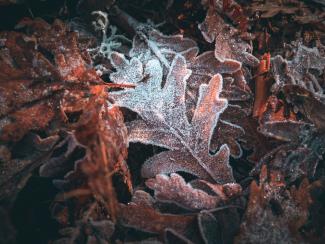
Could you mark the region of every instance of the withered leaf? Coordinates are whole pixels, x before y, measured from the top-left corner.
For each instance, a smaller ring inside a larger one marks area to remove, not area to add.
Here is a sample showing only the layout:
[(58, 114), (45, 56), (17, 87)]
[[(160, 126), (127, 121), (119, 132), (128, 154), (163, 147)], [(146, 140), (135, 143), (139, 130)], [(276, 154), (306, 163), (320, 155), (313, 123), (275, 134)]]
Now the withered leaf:
[(253, 67), (259, 65), (259, 60), (251, 54), (252, 48), (249, 44), (242, 40), (237, 30), (229, 25), (227, 25), (214, 8), (213, 6), (210, 6), (208, 10), (206, 18), (203, 23), (199, 25), (199, 27), (206, 41), (211, 43), (215, 40), (215, 57), (221, 60), (230, 59), (237, 60), (245, 64)]
[(301, 138), (297, 141), (293, 141), (283, 145), (277, 147), (266, 154), (261, 158), (259, 162), (252, 171), (251, 174), (255, 174), (259, 172), (265, 163), (269, 169), (275, 169), (281, 172), (286, 178), (290, 183), (300, 178), (305, 177), (313, 177), (315, 173), (318, 164), (322, 158), (323, 153), (325, 152), (324, 141), (324, 134), (319, 134), (313, 130), (309, 131), (307, 130), (304, 135), (301, 130)]
[[(1, 98), (0, 117), (1, 130), (0, 139), (7, 141), (11, 140), (18, 141), (30, 130), (39, 130), (44, 129), (49, 126), (52, 120), (57, 120), (63, 122), (65, 119), (60, 110), (61, 103), (69, 108), (69, 111), (74, 110), (79, 110), (83, 103), (80, 101), (77, 106), (74, 99), (78, 96), (79, 100), (85, 99), (86, 92), (91, 93), (91, 88), (81, 83), (87, 81), (98, 83), (103, 82), (96, 74), (94, 69), (89, 68), (86, 61), (79, 48), (77, 40), (77, 34), (74, 32), (69, 32), (66, 26), (61, 21), (57, 20), (51, 25), (40, 19), (34, 20), (26, 19), (20, 23), (20, 27), (28, 28), (28, 34), (16, 32), (7, 32), (1, 33), (5, 40), (5, 44), (0, 53), (0, 66), (3, 72), (0, 78), (0, 90)], [(64, 89), (72, 91), (70, 93), (64, 93)], [(18, 96), (11, 96), (14, 92)]]
[[(213, 52), (206, 52), (198, 56), (198, 49), (195, 42), (187, 38), (183, 38), (181, 35), (167, 36), (163, 35), (156, 30), (145, 26), (139, 29), (138, 34), (134, 37), (132, 49), (129, 53), (131, 60), (127, 60), (124, 55), (111, 51), (110, 60), (117, 71), (109, 76), (113, 82), (119, 84), (136, 84), (145, 80), (150, 76), (156, 75), (158, 79), (167, 76), (171, 66), (172, 60), (176, 54), (184, 56), (189, 68), (192, 72), (187, 82), (185, 99), (186, 101), (187, 116), (191, 120), (199, 95), (199, 87), (203, 84), (207, 84), (214, 75), (218, 73), (227, 74), (233, 74), (233, 78), (228, 78), (223, 90), (221, 96), (231, 100), (239, 101), (251, 98), (251, 92), (241, 71), (240, 72), (241, 64), (233, 60), (220, 61), (215, 58)], [(220, 126), (232, 135), (218, 138), (215, 132), (214, 134), (214, 146), (219, 147), (224, 144), (229, 144), (232, 156), (237, 157), (241, 157), (241, 149), (239, 145), (236, 141), (242, 133), (240, 128), (230, 123), (225, 124), (221, 122)], [(219, 148), (212, 148), (213, 152)], [(171, 44), (177, 41), (177, 45)]]
[[(213, 52), (209, 51), (198, 56), (189, 63), (189, 68), (192, 72), (187, 82), (186, 97), (187, 118), (191, 119), (199, 96), (199, 88), (201, 84), (207, 84), (212, 77), (217, 73), (231, 75), (223, 80), (223, 88), (220, 97), (227, 99), (229, 103), (241, 101), (248, 101), (251, 97), (251, 91), (246, 82), (245, 78), (240, 70), (241, 66), (240, 62), (232, 60), (226, 60), (222, 62), (215, 58)], [(233, 157), (239, 158), (242, 152), (241, 148), (237, 141), (244, 134), (244, 130), (239, 126), (234, 124), (229, 121), (220, 120), (213, 134), (211, 144), (210, 150), (215, 151), (223, 144), (227, 144), (230, 148), (230, 152)], [(232, 113), (227, 107), (224, 113)], [(219, 133), (221, 131), (224, 133)]]
[(167, 202), (171, 202), (176, 204), (184, 208), (191, 210), (211, 209), (217, 207), (218, 203), (225, 202), (230, 199), (241, 193), (242, 192), (236, 189), (241, 187), (237, 184), (231, 185), (219, 185), (209, 184), (208, 182), (202, 181), (199, 183), (206, 184), (213, 191), (214, 195), (210, 195), (204, 191), (199, 189), (195, 189), (190, 183), (186, 183), (184, 179), (179, 175), (174, 173), (169, 176), (161, 174), (157, 175), (154, 179), (149, 179), (146, 181), (146, 185), (155, 192), (155, 197), (158, 201)]
[(312, 124), (307, 123), (302, 121), (296, 121), (287, 120), (283, 121), (269, 121), (264, 123), (260, 125), (259, 129), (258, 127), (260, 133), (264, 134), (265, 136), (272, 137), (278, 140), (290, 142), (291, 141), (295, 141), (299, 140), (300, 133), (304, 133), (304, 131), (308, 131), (312, 128)]
[[(142, 201), (138, 202), (132, 202), (127, 205), (120, 204), (119, 215), (119, 219), (124, 226), (132, 227), (144, 231), (152, 233), (157, 233), (162, 235), (165, 229), (170, 228), (180, 233), (184, 233), (188, 227), (192, 224), (195, 218), (194, 216), (163, 214), (154, 209), (150, 202), (141, 197)], [(140, 193), (135, 192), (135, 196)], [(142, 192), (141, 194), (147, 194)], [(151, 197), (146, 197), (149, 199)]]
[[(31, 132), (30, 134), (26, 135), (21, 142), (12, 148), (4, 145), (1, 146), (0, 154), (2, 159), (0, 163), (0, 194), (0, 200), (7, 199), (14, 200), (17, 194), (23, 187), (31, 175), (32, 172), (43, 163), (45, 162), (50, 155), (52, 150), (55, 145), (60, 139), (59, 135), (55, 135), (44, 138), (40, 138), (40, 136)], [(13, 155), (10, 151), (15, 151), (20, 150), (18, 155), (16, 151)], [(20, 146), (24, 144), (24, 147)]]
[[(115, 101), (115, 105), (128, 108), (138, 113), (144, 121), (144, 123), (134, 122), (142, 126), (143, 131), (140, 135), (138, 128), (130, 123), (129, 129), (135, 128), (135, 132), (129, 130), (130, 137), (129, 141), (133, 141), (162, 146), (169, 148), (171, 151), (163, 152), (147, 160), (142, 169), (142, 175), (145, 177), (150, 177), (160, 173), (171, 173), (179, 170), (188, 172), (206, 179), (212, 179), (219, 183), (232, 182), (233, 180), (231, 170), (228, 164), (229, 150), (227, 146), (223, 145), (215, 156), (209, 155), (210, 142), (213, 130), (216, 125), (219, 115), (227, 107), (227, 101), (218, 97), (222, 87), (222, 79), (220, 75), (213, 76), (208, 85), (203, 84), (200, 88), (200, 97), (191, 122), (189, 122), (186, 116), (185, 99), (185, 93), (186, 81), (190, 74), (190, 70), (187, 69), (184, 57), (180, 56), (176, 56), (172, 63), (169, 73), (166, 79), (166, 83), (161, 88), (162, 78), (162, 69), (159, 63), (154, 60), (148, 62), (144, 72), (148, 75), (148, 79), (144, 82), (138, 83), (135, 88), (112, 93), (111, 96)], [(151, 137), (154, 127), (162, 137), (155, 135)]]
[(285, 94), (287, 98), (295, 107), (299, 111), (307, 117), (321, 133), (324, 131), (324, 116), (325, 102), (324, 98), (322, 94), (320, 95), (316, 94), (309, 90), (298, 85), (287, 85), (283, 87), (283, 89)]
[(282, 56), (278, 55), (271, 59), (272, 65), (272, 71), (276, 82), (273, 86), (273, 90), (277, 91), (285, 85), (297, 85), (308, 90), (313, 93), (323, 95), (324, 91), (323, 83), (320, 77), (324, 71), (325, 62), (325, 58), (317, 47), (309, 48), (298, 42), (293, 49), (294, 54), (291, 60), (284, 59)]
[(289, 189), (286, 189), (286, 185), (283, 176), (280, 172), (274, 171), (270, 171), (270, 176), (268, 179), (266, 167), (263, 167), (260, 176), (260, 185), (253, 181), (250, 188), (250, 197), (244, 219), (241, 225), (240, 232), (236, 239), (236, 243), (258, 243), (262, 240), (266, 242), (273, 243), (283, 242), (290, 243), (303, 242), (303, 239), (298, 229), (308, 220), (308, 208), (310, 204), (309, 185), (307, 180), (302, 181), (298, 189), (293, 186)]
[(82, 159), (82, 158), (85, 153), (86, 148), (78, 142), (73, 133), (67, 131), (67, 134), (63, 140), (58, 144), (54, 147), (52, 156), (48, 160), (44, 162), (39, 171), (40, 176), (45, 177), (51, 177), (53, 178), (66, 173), (74, 167), (75, 162), (74, 160)]
[(270, 1), (269, 1), (264, 4), (260, 4), (260, 3), (256, 1), (250, 6), (248, 7), (253, 11), (259, 13), (260, 13), (261, 18), (271, 18), (277, 15), (278, 14), (292, 14), (296, 13), (299, 9), (299, 1), (291, 1), (291, 4), (286, 4), (284, 1), (284, 4), (273, 0), (272, 0)]

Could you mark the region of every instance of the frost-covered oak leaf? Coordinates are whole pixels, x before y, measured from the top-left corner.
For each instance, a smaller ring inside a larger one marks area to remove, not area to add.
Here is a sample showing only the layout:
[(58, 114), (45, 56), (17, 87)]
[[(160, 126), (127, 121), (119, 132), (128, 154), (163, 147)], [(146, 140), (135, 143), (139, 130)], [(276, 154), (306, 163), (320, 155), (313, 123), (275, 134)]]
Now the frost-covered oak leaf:
[(189, 38), (185, 38), (181, 35), (174, 35), (170, 36), (164, 35), (157, 30), (145, 25), (139, 28), (136, 35), (133, 40), (132, 48), (129, 53), (130, 57), (135, 57), (139, 58), (142, 62), (146, 62), (149, 60), (154, 58), (159, 60), (163, 67), (168, 71), (174, 58), (178, 54), (183, 55), (187, 61), (195, 57), (198, 53), (198, 49), (195, 41)]
[(225, 183), (234, 181), (231, 168), (228, 163), (229, 157), (229, 149), (227, 145), (222, 145), (217, 153), (212, 156), (209, 152), (211, 138), (218, 121), (219, 115), (224, 111), (227, 106), (227, 100), (219, 98), (222, 87), (222, 78), (219, 74), (212, 77), (208, 84), (201, 84), (199, 91), (199, 99), (190, 123), (186, 115), (185, 96), (186, 81), (192, 72), (187, 69), (186, 61), (184, 57), (177, 54), (172, 63), (165, 82), (163, 86), (163, 72), (159, 61), (155, 59), (148, 61), (144, 68), (144, 76), (147, 78), (136, 84), (136, 88), (111, 93), (111, 97), (115, 100), (115, 105), (127, 108), (137, 113), (144, 120), (131, 122), (128, 126), (129, 128), (129, 142), (140, 142), (146, 144), (151, 144), (164, 147), (170, 150), (158, 154), (147, 160), (144, 164), (142, 170), (142, 176), (148, 178), (154, 176), (160, 173), (171, 173), (179, 171), (187, 172), (197, 176), (203, 179), (213, 180), (219, 183)]
[(212, 184), (202, 180), (198, 182), (205, 187), (208, 187), (211, 192), (212, 193), (208, 193), (202, 189), (196, 189), (191, 183), (187, 183), (181, 176), (173, 172), (170, 176), (163, 174), (156, 175), (156, 177), (146, 181), (146, 185), (155, 192), (155, 197), (158, 201), (163, 202), (171, 202), (176, 204), (182, 207), (187, 209), (194, 210), (211, 209), (217, 207), (219, 203), (226, 201), (232, 198), (237, 196), (241, 193), (241, 189), (240, 185), (233, 183), (226, 184), (222, 185), (216, 184)]
[(146, 185), (151, 189), (155, 190), (155, 196), (159, 201), (166, 202), (172, 202), (178, 205), (187, 209), (193, 210), (208, 209), (214, 208), (221, 199), (217, 197), (210, 195), (203, 191), (198, 189), (194, 189), (190, 184), (185, 182), (185, 180), (179, 175), (174, 173), (169, 176), (162, 174), (157, 175), (155, 178), (149, 179), (146, 181)]
[(259, 60), (251, 54), (252, 48), (250, 44), (242, 40), (239, 35), (237, 30), (233, 27), (225, 23), (225, 22), (222, 18), (213, 7), (210, 7), (207, 13), (207, 15), (203, 23), (200, 24), (199, 27), (204, 38), (207, 42), (211, 43), (215, 41), (215, 57), (221, 60), (232, 59), (240, 61), (249, 66), (255, 67), (259, 64)]
[[(214, 75), (218, 73), (221, 74), (227, 74), (231, 75), (235, 73), (241, 69), (241, 63), (234, 60), (227, 60), (221, 61), (215, 58), (213, 51), (208, 51), (196, 57), (190, 61), (188, 65), (192, 72), (190, 77), (187, 82), (188, 89), (186, 91), (186, 103), (189, 115), (191, 117), (197, 101), (199, 90), (200, 84), (207, 84)], [(229, 85), (230, 90), (225, 91), (225, 86), (223, 86), (222, 94), (226, 95), (225, 98), (229, 99), (228, 93), (235, 91), (237, 99), (238, 101), (238, 94), (237, 89), (241, 89), (237, 86), (233, 86)], [(245, 80), (243, 77), (242, 81), (247, 85)]]
[(110, 59), (113, 66), (116, 70), (116, 72), (111, 74), (110, 78), (114, 83), (119, 84), (133, 84), (138, 82), (142, 80), (143, 78), (143, 66), (139, 59), (133, 57), (130, 61), (126, 59), (124, 55), (116, 52), (112, 52), (110, 56)]
[(271, 59), (272, 64), (271, 68), (275, 81), (276, 81), (272, 88), (276, 92), (278, 91), (286, 85), (297, 85), (306, 89), (315, 94), (323, 96), (324, 92), (324, 85), (321, 77), (324, 73), (325, 61), (325, 57), (320, 51), (317, 47), (310, 48), (298, 43), (298, 47), (294, 48), (294, 57), (290, 60), (284, 59), (282, 56), (278, 55)]
[(123, 204), (119, 204), (119, 216), (118, 214), (119, 221), (123, 226), (130, 227), (149, 233), (155, 233), (162, 234), (166, 229), (170, 229), (174, 230), (178, 233), (185, 234), (188, 229), (193, 223), (195, 220), (195, 215), (178, 215), (162, 213), (154, 206), (155, 201), (150, 195), (149, 193), (140, 190), (136, 190), (133, 195), (132, 200), (128, 205)]
[[(220, 96), (227, 99), (230, 103), (233, 101), (245, 101), (250, 99), (252, 95), (241, 70), (242, 66), (240, 62), (230, 59), (223, 60), (217, 59), (213, 51), (209, 51), (198, 55), (199, 50), (196, 43), (192, 40), (181, 35), (174, 35), (170, 36), (164, 35), (157, 30), (147, 25), (140, 25), (134, 38), (132, 48), (128, 54), (130, 60), (126, 59), (123, 55), (112, 52), (109, 58), (113, 66), (118, 71), (110, 75), (111, 82), (122, 84), (137, 83), (145, 76), (143, 69), (149, 62), (152, 63), (154, 59), (159, 62), (162, 67), (163, 79), (164, 81), (170, 69), (171, 64), (175, 56), (178, 54), (182, 55), (185, 59), (189, 68), (192, 72), (187, 82), (185, 97), (186, 103), (186, 111), (189, 121), (192, 118), (199, 95), (199, 88), (201, 84), (207, 84), (214, 75), (218, 73), (229, 76), (223, 82), (223, 89)], [(213, 136), (213, 148), (209, 149), (214, 151), (222, 145), (227, 144), (230, 149), (231, 156), (237, 158), (241, 156), (242, 149), (237, 141), (243, 134), (243, 129), (233, 124), (230, 129), (231, 121), (226, 121), (226, 124), (221, 121), (218, 125), (218, 129), (229, 132), (223, 137)]]
[[(248, 101), (252, 96), (251, 90), (248, 86), (241, 70), (242, 66), (240, 62), (234, 60), (228, 59), (221, 61), (215, 57), (213, 51), (207, 51), (191, 60), (188, 64), (190, 69), (193, 71), (187, 82), (186, 97), (187, 117), (191, 119), (197, 102), (200, 84), (207, 84), (214, 75), (218, 73), (229, 76), (223, 80), (223, 88), (220, 96), (227, 99), (229, 103), (236, 102)], [(242, 154), (242, 150), (237, 140), (244, 135), (244, 130), (239, 126), (232, 123), (233, 118), (230, 120), (220, 120), (212, 138), (212, 148), (209, 149), (213, 151), (223, 144), (227, 144), (229, 146), (232, 157), (239, 158)], [(227, 113), (231, 112), (228, 107), (223, 116)], [(222, 130), (222, 134), (218, 133)]]

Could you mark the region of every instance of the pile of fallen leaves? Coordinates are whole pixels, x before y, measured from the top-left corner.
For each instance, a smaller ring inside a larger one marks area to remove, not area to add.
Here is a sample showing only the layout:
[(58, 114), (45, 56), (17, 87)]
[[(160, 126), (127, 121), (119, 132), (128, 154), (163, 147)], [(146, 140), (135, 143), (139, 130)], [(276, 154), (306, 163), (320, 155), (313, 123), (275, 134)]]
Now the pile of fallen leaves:
[(132, 0), (28, 1), (0, 0), (1, 23), (0, 48), (0, 243), (275, 243), (322, 243), (325, 239), (325, 176), (323, 156), (325, 152), (325, 1), (277, 0), (268, 1), (256, 0), (184, 0), (174, 1)]

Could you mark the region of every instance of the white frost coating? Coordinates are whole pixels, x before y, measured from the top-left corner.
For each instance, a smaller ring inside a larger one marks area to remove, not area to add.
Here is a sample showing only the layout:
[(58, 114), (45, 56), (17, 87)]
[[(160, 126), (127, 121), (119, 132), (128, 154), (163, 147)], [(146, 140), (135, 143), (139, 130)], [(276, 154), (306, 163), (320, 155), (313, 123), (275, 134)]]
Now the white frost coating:
[[(228, 121), (222, 120), (220, 118), (219, 122), (222, 123), (227, 129), (227, 127), (233, 131), (238, 131), (236, 132), (240, 135), (244, 135), (245, 134), (245, 130), (242, 127), (232, 123)], [(236, 148), (240, 151), (237, 152), (237, 154), (231, 154), (232, 157), (236, 159), (241, 158), (243, 154), (243, 151), (240, 144), (236, 141), (234, 139), (236, 146), (237, 144)], [(211, 147), (209, 148), (214, 151), (215, 151), (215, 148)]]
[(131, 142), (140, 142), (144, 144), (149, 144), (167, 148), (168, 149), (180, 149), (182, 148), (182, 144), (176, 139), (174, 140), (168, 136), (169, 132), (170, 131), (159, 128), (156, 128), (155, 125), (146, 122), (142, 120), (136, 120), (131, 123), (127, 123), (128, 130), (129, 132), (128, 137), (128, 141)]
[[(166, 162), (162, 165), (161, 157), (157, 155), (145, 162), (142, 173), (145, 177), (152, 176), (158, 173), (170, 173), (175, 172), (179, 169), (186, 171), (205, 179), (212, 179), (219, 183), (234, 182), (232, 171), (228, 163), (229, 153), (229, 148), (224, 144), (216, 155), (209, 155), (209, 149), (210, 141), (212, 134), (220, 115), (227, 106), (227, 100), (219, 98), (222, 87), (222, 77), (218, 75), (213, 76), (208, 85), (202, 85), (200, 88), (200, 97), (191, 124), (186, 117), (185, 96), (186, 81), (189, 77), (191, 72), (187, 67), (185, 58), (180, 55), (176, 55), (172, 63), (164, 85), (162, 87), (162, 69), (161, 65), (157, 59), (151, 60), (147, 62), (144, 72), (146, 78), (143, 82), (138, 82), (136, 88), (111, 93), (110, 97), (115, 101), (115, 105), (125, 107), (138, 113), (145, 122), (141, 124), (142, 133), (139, 132), (139, 128), (131, 123), (129, 126), (130, 133), (133, 141), (163, 146), (171, 150), (164, 153)], [(153, 128), (156, 128), (157, 134), (154, 135)]]
[[(156, 155), (145, 162), (142, 171), (143, 177), (151, 177), (159, 173), (169, 173), (179, 171), (185, 171), (208, 180), (213, 179), (219, 183), (233, 182), (232, 172), (228, 163), (229, 157), (229, 147), (223, 144), (228, 140), (221, 139), (217, 145), (221, 149), (214, 155), (209, 155), (209, 147), (214, 128), (216, 127), (219, 116), (227, 106), (227, 100), (218, 98), (222, 87), (222, 81), (221, 76), (213, 74), (220, 73), (227, 73), (231, 74), (241, 69), (241, 63), (231, 60), (221, 62), (215, 59), (213, 52), (207, 53), (197, 56), (198, 50), (195, 42), (180, 35), (166, 36), (151, 27), (143, 25), (138, 28), (137, 34), (134, 38), (132, 47), (127, 58), (116, 52), (111, 52), (109, 58), (116, 71), (110, 77), (113, 83), (126, 84), (131, 83), (137, 85), (133, 88), (111, 93), (110, 97), (116, 101), (114, 105), (128, 108), (139, 114), (142, 119), (128, 124), (129, 134), (129, 142), (137, 142), (156, 145), (171, 150)], [(186, 87), (188, 81), (197, 89), (197, 93), (193, 92), (194, 96), (191, 100), (191, 114), (198, 110), (195, 121), (191, 122), (193, 116), (188, 117), (189, 109), (184, 105), (188, 103), (189, 91)], [(239, 144), (231, 143), (231, 148), (234, 152), (239, 150), (233, 150)], [(214, 143), (219, 135), (214, 134)]]
[(116, 72), (111, 74), (110, 77), (111, 81), (112, 81), (117, 84), (133, 84), (137, 83), (143, 79), (143, 66), (139, 59), (135, 58), (133, 58), (129, 61), (125, 58), (123, 54), (120, 54), (116, 52), (112, 52), (110, 55), (109, 59), (110, 59), (113, 66), (117, 71)]
[(215, 57), (221, 61), (228, 59), (232, 59), (240, 61), (249, 66), (255, 67), (259, 64), (259, 60), (251, 54), (252, 48), (250, 44), (242, 40), (238, 34), (235, 28), (225, 23), (223, 19), (214, 9), (210, 8), (205, 19), (203, 23), (198, 26), (202, 34), (206, 41), (211, 43), (215, 40)]
[(172, 61), (177, 54), (181, 54), (188, 60), (195, 57), (198, 53), (198, 49), (196, 43), (192, 40), (188, 38), (185, 38), (181, 35), (166, 36), (149, 26), (144, 26), (138, 30), (137, 34), (133, 40), (133, 46), (129, 54), (130, 57), (136, 57), (140, 59), (144, 63), (151, 59), (158, 59), (164, 68), (164, 74), (169, 71)]
[(193, 188), (190, 183), (186, 183), (184, 179), (180, 175), (173, 173), (169, 176), (162, 174), (157, 175), (154, 179), (149, 179), (146, 181), (146, 185), (155, 192), (155, 198), (162, 202), (169, 202), (174, 203), (182, 207), (187, 209), (194, 210), (211, 209), (217, 206), (217, 205), (222, 199), (218, 196), (213, 196), (201, 190)]
[[(101, 44), (97, 47), (95, 48), (91, 48), (87, 50), (89, 52), (93, 59), (94, 59), (98, 56), (102, 57), (109, 58), (111, 54), (114, 50), (118, 50), (122, 45), (122, 41), (123, 42), (131, 43), (131, 40), (130, 40), (123, 35), (119, 35), (115, 33), (117, 33), (117, 29), (116, 27), (111, 25), (109, 26), (110, 30), (110, 34), (109, 38), (107, 35), (108, 21), (107, 17), (107, 13), (100, 11), (95, 11), (94, 14), (99, 14), (99, 16), (104, 17), (104, 22), (99, 19), (95, 22), (92, 24), (96, 27), (94, 28), (101, 31), (103, 36)], [(105, 18), (106, 15), (106, 20)]]
[(314, 70), (318, 72), (318, 75), (322, 75), (324, 71), (325, 63), (325, 58), (320, 53), (317, 47), (309, 48), (305, 46), (298, 42), (298, 48), (295, 50), (296, 52), (292, 60), (289, 61), (278, 55), (271, 59), (272, 64), (271, 69), (274, 76), (276, 82), (272, 88), (272, 89), (276, 91), (281, 88), (285, 85), (292, 84), (301, 86), (310, 91), (319, 95), (324, 95), (324, 89), (319, 83), (317, 79), (314, 74), (309, 71)]

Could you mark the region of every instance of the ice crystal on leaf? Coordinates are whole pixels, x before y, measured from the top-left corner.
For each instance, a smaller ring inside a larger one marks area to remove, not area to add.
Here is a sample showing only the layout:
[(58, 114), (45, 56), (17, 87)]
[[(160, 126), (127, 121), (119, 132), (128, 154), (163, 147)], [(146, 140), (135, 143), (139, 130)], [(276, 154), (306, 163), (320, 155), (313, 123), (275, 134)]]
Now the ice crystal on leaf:
[(171, 202), (176, 204), (182, 207), (187, 209), (194, 210), (211, 209), (216, 207), (220, 203), (226, 201), (235, 196), (238, 196), (241, 192), (241, 187), (237, 184), (231, 183), (222, 185), (216, 184), (212, 184), (208, 182), (202, 180), (198, 182), (194, 181), (194, 186), (201, 185), (210, 189), (212, 193), (210, 194), (200, 189), (196, 189), (191, 183), (186, 183), (184, 179), (179, 175), (174, 173), (169, 176), (162, 174), (157, 175), (155, 178), (146, 180), (146, 185), (151, 189), (155, 191), (155, 196), (158, 201), (165, 202)]
[(134, 37), (133, 42), (133, 47), (130, 51), (130, 57), (138, 57), (142, 62), (146, 62), (153, 58), (158, 59), (164, 68), (164, 71), (168, 71), (171, 66), (171, 62), (177, 54), (184, 56), (186, 60), (190, 60), (196, 56), (198, 52), (198, 49), (195, 42), (189, 38), (185, 38), (181, 35), (166, 36), (149, 26), (143, 25), (145, 26), (140, 26), (136, 36)]
[(179, 175), (174, 173), (169, 177), (166, 175), (161, 174), (156, 176), (154, 179), (150, 179), (145, 182), (147, 186), (155, 191), (155, 195), (158, 200), (169, 202), (170, 201), (175, 202), (176, 204), (188, 209), (210, 209), (216, 206), (219, 199), (213, 196), (212, 196), (201, 190), (195, 189), (189, 184), (187, 184), (183, 178)]
[(148, 72), (158, 72), (157, 75), (161, 73), (165, 78), (170, 69), (173, 60), (177, 54), (183, 56), (187, 60), (192, 60), (198, 53), (198, 49), (195, 42), (191, 39), (185, 38), (181, 35), (166, 36), (146, 24), (138, 26), (137, 33), (133, 39), (132, 47), (128, 55), (130, 57), (130, 61), (122, 54), (115, 52), (111, 49), (105, 53), (107, 57), (108, 57), (116, 71), (110, 75), (110, 79), (115, 83), (121, 84), (136, 83), (141, 81), (149, 73), (143, 74), (146, 65)]
[(161, 234), (168, 228), (172, 229), (179, 233), (184, 234), (191, 224), (194, 222), (195, 218), (193, 215), (182, 215), (164, 214), (159, 211), (155, 209), (154, 205), (155, 201), (150, 195), (149, 193), (139, 190), (133, 194), (132, 201), (128, 205), (120, 204), (120, 220), (121, 224), (125, 226), (130, 227), (150, 233), (157, 233)]
[(113, 83), (121, 84), (136, 83), (142, 80), (143, 78), (143, 66), (139, 59), (135, 58), (132, 58), (129, 62), (125, 57), (125, 56), (116, 52), (112, 52), (110, 58), (111, 62), (113, 66), (117, 70), (116, 72), (111, 74), (110, 79), (115, 82)]
[[(192, 119), (195, 107), (198, 101), (200, 85), (207, 84), (214, 75), (218, 73), (228, 75), (224, 82), (224, 89), (222, 90), (221, 97), (235, 101), (245, 101), (251, 98), (251, 92), (248, 86), (241, 70), (241, 63), (237, 61), (228, 59), (221, 61), (214, 56), (214, 52), (205, 52), (199, 55), (196, 43), (192, 39), (185, 38), (181, 35), (166, 36), (149, 26), (145, 25), (139, 25), (136, 36), (134, 38), (132, 48), (129, 53), (130, 61), (123, 55), (116, 52), (112, 52), (109, 58), (116, 72), (111, 74), (110, 78), (114, 83), (135, 84), (144, 79), (149, 77), (148, 72), (155, 73), (157, 77), (162, 77), (162, 86), (170, 69), (173, 58), (177, 55), (181, 55), (185, 58), (188, 68), (192, 71), (187, 81), (185, 93), (186, 114), (189, 121)], [(244, 133), (242, 128), (233, 124), (231, 120), (219, 122), (218, 130), (230, 132), (224, 137), (218, 137), (216, 128), (213, 137), (213, 141), (211, 150), (215, 151), (225, 143), (230, 147), (230, 154), (237, 158), (241, 156), (241, 148), (237, 141)]]
[(209, 155), (210, 142), (213, 131), (217, 123), (219, 116), (227, 106), (227, 100), (219, 98), (222, 87), (222, 77), (218, 75), (213, 76), (208, 85), (204, 84), (200, 86), (199, 98), (191, 123), (186, 116), (185, 95), (186, 81), (191, 73), (187, 68), (185, 57), (177, 54), (172, 63), (164, 85), (162, 87), (163, 77), (163, 71), (158, 60), (149, 60), (144, 69), (144, 74), (147, 78), (144, 82), (139, 82), (135, 88), (112, 93), (111, 96), (115, 101), (116, 105), (130, 109), (138, 113), (143, 120), (139, 121), (134, 121), (129, 124), (129, 141), (162, 146), (171, 150), (157, 154), (146, 161), (142, 169), (142, 175), (145, 177), (151, 177), (160, 173), (170, 173), (178, 171), (184, 171), (195, 175), (205, 179), (212, 179), (219, 183), (233, 182), (233, 178), (231, 169), (228, 163), (229, 153), (229, 149), (226, 145), (222, 145), (219, 151), (214, 155)]
[[(197, 102), (200, 84), (207, 84), (214, 75), (218, 73), (228, 75), (232, 75), (227, 77), (223, 80), (223, 88), (220, 96), (227, 99), (229, 103), (246, 101), (251, 98), (251, 92), (241, 71), (241, 63), (237, 61), (229, 59), (222, 61), (216, 59), (213, 51), (208, 51), (196, 57), (189, 62), (189, 68), (193, 71), (187, 82), (186, 99), (187, 114), (189, 118), (191, 118)], [(211, 150), (215, 150), (222, 144), (227, 144), (230, 149), (231, 155), (236, 158), (240, 157), (242, 153), (241, 147), (236, 140), (244, 134), (244, 130), (239, 126), (232, 123), (233, 117), (228, 115), (231, 119), (227, 118), (226, 120), (220, 119), (217, 128), (216, 128), (212, 138), (212, 146)], [(224, 116), (229, 113), (232, 114), (232, 111), (228, 108), (222, 116)], [(216, 132), (222, 131), (222, 135)]]
[(319, 95), (323, 95), (324, 91), (324, 87), (317, 77), (322, 75), (324, 71), (325, 62), (325, 58), (317, 47), (311, 48), (305, 46), (298, 42), (298, 47), (293, 50), (294, 54), (292, 60), (285, 60), (282, 56), (278, 55), (272, 58), (272, 71), (276, 82), (273, 87), (274, 90), (277, 91), (285, 85), (297, 85), (302, 87), (314, 93)]
[(225, 22), (221, 16), (219, 16), (217, 12), (213, 6), (210, 6), (205, 21), (199, 25), (199, 29), (200, 29), (204, 38), (207, 42), (211, 43), (215, 40), (215, 57), (221, 60), (229, 59), (233, 59), (238, 60), (249, 66), (253, 66), (254, 67), (258, 65), (259, 61), (256, 57), (251, 54), (252, 49), (251, 45), (241, 39), (240, 36), (235, 28), (225, 23)]
[(250, 196), (247, 209), (241, 225), (239, 234), (236, 239), (235, 243), (260, 243), (260, 240), (266, 240), (262, 243), (304, 243), (302, 233), (298, 230), (305, 224), (308, 219), (308, 211), (311, 201), (309, 190), (311, 186), (306, 178), (300, 183), (299, 187), (293, 186), (286, 188), (284, 177), (279, 171), (267, 171), (266, 167), (263, 167), (260, 174), (259, 185), (254, 181), (251, 183), (250, 190)]
[[(123, 35), (121, 35), (117, 34), (117, 28), (114, 26), (109, 26), (109, 20), (106, 12), (99, 11), (95, 11), (91, 13), (93, 14), (91, 15), (96, 16), (96, 20), (92, 22), (93, 28), (94, 26), (95, 31), (99, 31), (102, 32), (102, 39), (101, 44), (97, 47), (88, 49), (88, 51), (91, 55), (94, 60), (97, 57), (102, 57), (109, 58), (110, 54), (115, 50), (119, 50), (124, 42), (128, 43), (131, 42), (130, 40)], [(107, 33), (108, 27), (110, 28), (110, 34), (108, 37)], [(97, 66), (97, 70), (99, 70), (103, 67), (99, 66)]]
[[(218, 73), (223, 74), (233, 74), (241, 69), (241, 63), (234, 60), (226, 60), (222, 62), (215, 58), (213, 52), (209, 51), (202, 54), (196, 57), (189, 63), (189, 67), (192, 71), (191, 75), (187, 82), (188, 88), (186, 94), (186, 103), (189, 110), (189, 117), (192, 117), (193, 110), (197, 101), (199, 90), (200, 84), (207, 84), (212, 77), (214, 75)], [(236, 99), (240, 99), (238, 95), (241, 92), (236, 90), (236, 88), (239, 89), (238, 85), (232, 89), (228, 90), (236, 93)], [(228, 94), (224, 97), (228, 98)], [(235, 96), (235, 95), (230, 95), (230, 97)]]

